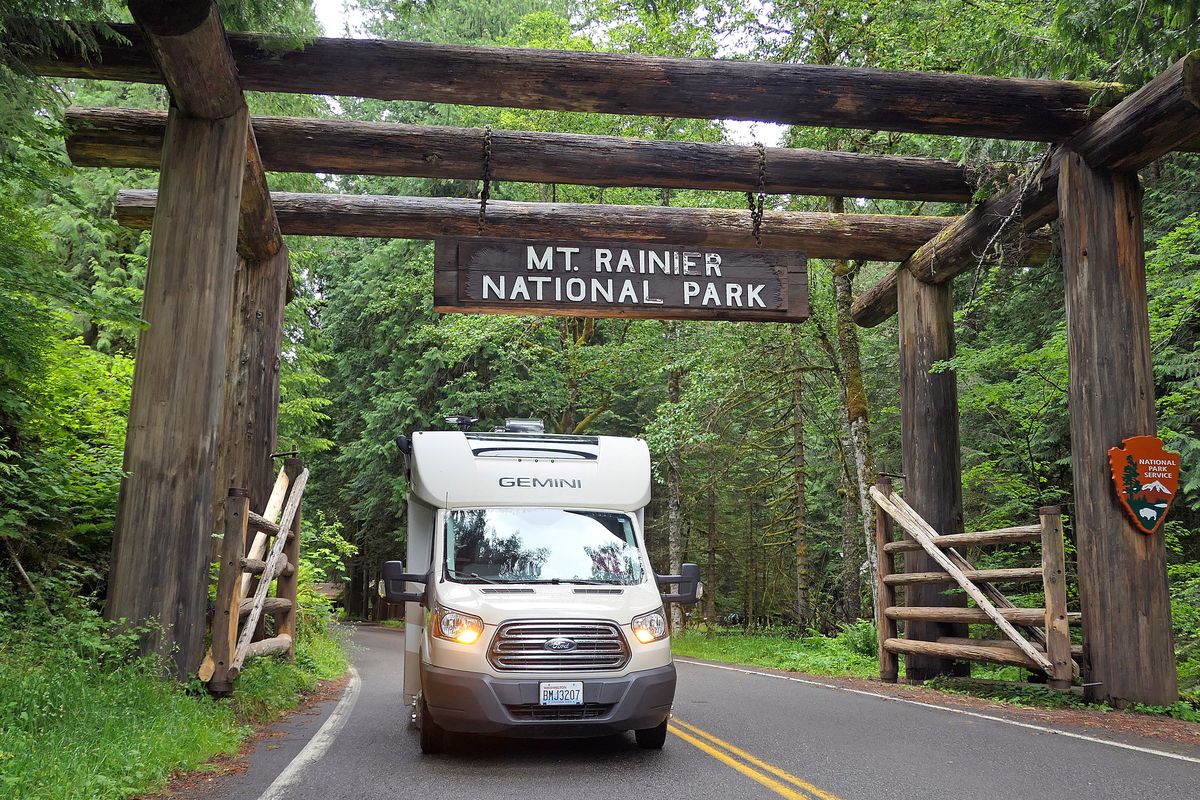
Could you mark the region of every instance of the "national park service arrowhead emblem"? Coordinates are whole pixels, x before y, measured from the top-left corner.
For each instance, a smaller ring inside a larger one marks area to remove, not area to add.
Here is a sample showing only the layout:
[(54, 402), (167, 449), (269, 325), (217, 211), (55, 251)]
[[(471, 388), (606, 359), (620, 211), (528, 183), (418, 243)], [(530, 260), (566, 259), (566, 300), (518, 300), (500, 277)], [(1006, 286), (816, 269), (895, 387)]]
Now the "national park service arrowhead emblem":
[(1181, 463), (1181, 454), (1166, 451), (1161, 440), (1155, 436), (1143, 435), (1124, 439), (1119, 447), (1110, 448), (1108, 452), (1113, 482), (1119, 499), (1129, 514), (1138, 530), (1148, 535), (1156, 533), (1163, 523), (1177, 492)]

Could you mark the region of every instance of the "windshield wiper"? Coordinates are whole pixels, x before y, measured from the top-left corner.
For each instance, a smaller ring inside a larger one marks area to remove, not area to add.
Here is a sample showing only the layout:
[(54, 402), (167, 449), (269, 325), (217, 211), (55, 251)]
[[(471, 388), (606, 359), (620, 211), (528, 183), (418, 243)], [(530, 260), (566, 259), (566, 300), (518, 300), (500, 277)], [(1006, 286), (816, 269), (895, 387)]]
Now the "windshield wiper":
[(452, 569), (447, 568), (447, 572), (451, 577), (473, 579), (490, 584), (497, 584), (502, 582), (481, 576), (477, 573), (462, 573)]

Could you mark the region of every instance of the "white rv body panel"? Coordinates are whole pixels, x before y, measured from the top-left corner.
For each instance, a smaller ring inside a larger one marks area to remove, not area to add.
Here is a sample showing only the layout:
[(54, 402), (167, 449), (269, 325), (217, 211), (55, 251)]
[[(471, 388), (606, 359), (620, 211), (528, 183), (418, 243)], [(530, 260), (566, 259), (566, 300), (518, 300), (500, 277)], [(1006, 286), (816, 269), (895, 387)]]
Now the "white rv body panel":
[[(425, 747), (426, 728), (509, 735), (590, 735), (633, 729), (660, 748), (677, 681), (667, 637), (643, 641), (635, 635), (633, 621), (651, 615), (662, 616), (663, 602), (644, 543), (644, 509), (650, 499), (651, 476), (648, 446), (641, 439), (447, 431), (413, 433), (409, 458), (407, 573), (425, 575), (425, 606), (407, 603), (404, 689), (407, 700), (418, 707)], [(476, 618), (483, 632), (470, 643), (432, 634), (437, 610)], [(534, 568), (508, 566), (497, 573), (497, 549), (512, 537), (533, 553), (546, 553)], [(545, 686), (581, 686), (578, 704), (564, 707), (539, 697)], [(446, 553), (449, 527), (462, 537), (454, 553)], [(410, 582), (408, 592), (423, 588)]]
[(614, 437), (533, 437), (517, 434), (472, 434), (470, 439), (461, 432), (415, 432), (412, 437), (411, 492), (424, 502), (438, 508), (479, 508), (513, 506), (640, 511), (650, 500), (650, 459), (645, 440)]

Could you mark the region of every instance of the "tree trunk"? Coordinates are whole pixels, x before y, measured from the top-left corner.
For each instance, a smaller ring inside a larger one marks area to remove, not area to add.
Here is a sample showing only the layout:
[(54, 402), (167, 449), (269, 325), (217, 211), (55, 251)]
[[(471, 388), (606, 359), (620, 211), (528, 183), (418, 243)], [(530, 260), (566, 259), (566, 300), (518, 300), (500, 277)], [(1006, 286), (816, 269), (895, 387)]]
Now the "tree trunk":
[(794, 557), (793, 561), (795, 586), (794, 603), (798, 628), (802, 631), (808, 627), (812, 618), (806, 518), (806, 477), (803, 396), (803, 356), (799, 334), (797, 330), (793, 335), (793, 343), (796, 372), (793, 379), (792, 414), (793, 418), (792, 431), (794, 482), (794, 510), (793, 535)]
[(839, 494), (841, 498), (841, 519), (842, 535), (841, 548), (843, 557), (841, 580), (842, 598), (842, 616), (845, 622), (854, 622), (861, 617), (861, 586), (863, 555), (858, 527), (858, 494), (853, 477), (854, 467), (846, 461), (849, 440), (847, 436), (844, 441), (843, 456)]
[[(674, 443), (666, 457), (665, 470), (667, 489), (667, 532), (669, 569), (671, 574), (677, 575), (681, 572), (682, 554), (681, 482), (681, 462), (678, 443)], [(667, 401), (671, 404), (679, 403), (681, 395), (682, 370), (672, 367), (667, 374)], [(684, 627), (684, 617), (682, 605), (671, 603), (670, 614), (671, 629), (673, 634), (683, 633)], [(667, 323), (666, 337), (673, 344), (679, 340), (679, 323)]]
[[(868, 491), (877, 478), (870, 437), (869, 409), (861, 359), (858, 328), (851, 315), (851, 306), (853, 299), (853, 279), (858, 266), (846, 260), (834, 261), (833, 280), (836, 339), (842, 367), (844, 397), (849, 427), (849, 450), (852, 461), (852, 474), (860, 516), (861, 528), (872, 593), (872, 608), (877, 607), (876, 599), (878, 566), (878, 558), (875, 548), (875, 508)], [(843, 198), (832, 198), (830, 208), (837, 214), (844, 210)]]
[(716, 467), (715, 448), (710, 446), (708, 452), (708, 474), (709, 478), (707, 493), (707, 560), (706, 567), (707, 583), (705, 587), (706, 618), (710, 631), (716, 623), (716, 587), (717, 583), (716, 564), (717, 536), (717, 511), (718, 501), (715, 477)]

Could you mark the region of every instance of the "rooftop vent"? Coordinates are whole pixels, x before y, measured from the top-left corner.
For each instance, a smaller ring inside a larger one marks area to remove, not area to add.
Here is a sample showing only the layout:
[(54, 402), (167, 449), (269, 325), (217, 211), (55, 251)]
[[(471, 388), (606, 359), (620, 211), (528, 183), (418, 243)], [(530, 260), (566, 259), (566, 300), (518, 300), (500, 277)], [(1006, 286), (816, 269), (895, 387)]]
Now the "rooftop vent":
[(510, 418), (505, 421), (504, 432), (514, 433), (545, 434), (545, 425), (543, 421), (539, 419), (530, 419)]

